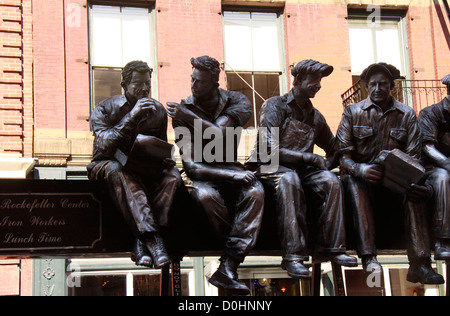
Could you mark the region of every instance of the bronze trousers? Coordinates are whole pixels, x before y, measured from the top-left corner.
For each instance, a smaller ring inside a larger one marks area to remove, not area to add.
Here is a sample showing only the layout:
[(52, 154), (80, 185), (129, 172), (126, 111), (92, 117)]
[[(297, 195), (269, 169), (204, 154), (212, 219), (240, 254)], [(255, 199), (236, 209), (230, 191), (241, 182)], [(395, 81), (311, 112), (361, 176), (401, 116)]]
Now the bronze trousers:
[[(380, 230), (384, 229), (383, 234), (389, 237), (390, 233), (394, 234), (396, 230), (400, 229), (404, 230), (407, 251), (409, 259), (429, 258), (431, 254), (430, 251), (430, 243), (427, 216), (427, 209), (426, 202), (414, 203), (408, 200), (403, 196), (392, 192), (380, 185), (371, 185), (360, 179), (346, 174), (342, 179), (346, 193), (345, 197), (350, 208), (346, 212), (352, 212), (355, 231), (358, 255), (361, 257), (365, 255), (377, 255), (376, 238), (376, 229)], [(376, 220), (380, 225), (384, 225), (387, 227), (376, 227)], [(393, 205), (398, 205), (401, 207), (393, 207)], [(393, 239), (392, 242), (397, 241)]]
[(180, 186), (182, 182), (181, 176), (176, 168), (169, 170), (163, 170), (160, 177), (156, 178), (148, 178), (128, 170), (123, 169), (119, 162), (111, 160), (99, 162), (93, 165), (89, 171), (89, 178), (93, 180), (105, 180), (107, 184), (112, 200), (118, 209), (120, 209), (128, 225), (136, 237), (140, 238), (145, 234), (158, 232), (160, 226), (169, 226), (169, 215), (175, 193)]
[[(301, 260), (305, 261), (309, 259), (308, 243), (314, 252), (323, 254), (332, 253), (342, 253), (346, 252), (345, 241), (345, 226), (344, 205), (342, 184), (335, 174), (329, 171), (319, 171), (309, 172), (303, 175), (294, 170), (280, 166), (278, 172), (267, 174), (256, 173), (261, 182), (275, 189), (278, 233), (283, 249), (283, 259), (289, 261)], [(309, 241), (310, 237), (315, 241), (313, 246)], [(310, 236), (308, 231), (314, 231), (314, 236)], [(307, 221), (307, 212), (309, 217), (314, 221)], [(308, 222), (313, 223), (308, 226)]]
[(426, 182), (433, 187), (434, 193), (428, 209), (431, 216), (431, 230), (434, 238), (445, 239), (450, 239), (450, 174), (445, 169), (435, 168), (428, 171), (426, 175), (427, 179)]
[[(191, 195), (193, 199), (205, 212), (211, 225), (218, 236), (222, 238), (225, 242), (224, 253), (242, 263), (256, 243), (259, 233), (263, 216), (264, 206), (264, 190), (262, 184), (258, 182), (253, 186), (245, 186), (234, 183), (218, 183), (206, 181), (192, 181)], [(231, 197), (233, 201), (225, 200)], [(232, 206), (228, 208), (227, 204)]]

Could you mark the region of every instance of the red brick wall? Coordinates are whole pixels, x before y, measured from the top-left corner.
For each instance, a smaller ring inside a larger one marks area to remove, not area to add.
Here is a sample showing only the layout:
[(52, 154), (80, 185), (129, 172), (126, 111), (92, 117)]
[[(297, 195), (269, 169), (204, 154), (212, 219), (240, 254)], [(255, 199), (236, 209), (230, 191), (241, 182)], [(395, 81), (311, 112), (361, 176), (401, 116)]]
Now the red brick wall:
[(67, 96), (67, 129), (70, 131), (89, 131), (90, 100), (89, 79), (89, 61), (87, 17), (87, 10), (79, 0), (65, 0), (66, 16), (65, 38), (66, 52), (66, 74)]
[(35, 120), (35, 128), (38, 129), (44, 128), (66, 130), (66, 121), (65, 72), (64, 37), (63, 1), (59, 0), (39, 0), (33, 2), (33, 37), (34, 59), (34, 82), (35, 94), (34, 98)]
[(32, 260), (2, 260), (0, 263), (0, 296), (32, 296)]
[[(411, 6), (408, 11), (407, 18), (407, 29), (410, 51), (410, 67), (412, 79), (428, 79), (436, 77), (436, 62), (434, 50), (434, 45), (435, 41), (433, 29), (432, 16), (432, 6), (423, 7), (425, 6)], [(426, 56), (429, 58), (424, 58), (421, 56)]]
[(34, 34), (33, 40), (35, 55), (34, 83), (35, 87), (35, 123), (36, 129), (47, 129), (85, 131), (89, 131), (89, 124), (87, 120), (89, 116), (89, 73), (88, 60), (89, 56), (88, 47), (87, 8), (71, 4), (80, 2), (72, 0), (35, 0), (33, 4), (34, 18), (33, 24)]
[(33, 123), (32, 94), (32, 68), (31, 57), (32, 59), (31, 32), (31, 0), (7, 0), (1, 2), (0, 7), (0, 153), (15, 154), (20, 156), (31, 157), (32, 153)]
[[(215, 58), (220, 62), (224, 57), (222, 29), (221, 0), (157, 0), (156, 5), (156, 21), (159, 85), (159, 98), (162, 103), (171, 102), (178, 102), (190, 94), (190, 75), (192, 71), (190, 61), (191, 57), (198, 57), (202, 55), (208, 55)], [(221, 76), (221, 86), (224, 87), (224, 72)]]
[[(444, 6), (419, 6), (411, 5), (406, 16), (407, 28), (407, 34), (409, 43), (411, 80), (426, 80), (431, 79), (440, 80), (446, 75), (450, 73), (450, 37), (445, 37), (450, 28), (450, 24)], [(436, 100), (421, 98), (420, 100), (416, 97), (416, 106), (415, 110), (418, 112), (425, 107), (441, 100)], [(442, 12), (443, 16), (439, 16)]]
[[(350, 69), (350, 56), (347, 17), (347, 7), (343, 5), (316, 3), (312, 4), (288, 3), (285, 8), (285, 31), (286, 37), (285, 41), (288, 65), (296, 64), (304, 59), (312, 59), (335, 66), (334, 71), (329, 77), (322, 79), (322, 89), (312, 101), (315, 107), (323, 113), (332, 130), (336, 131), (340, 121), (343, 109), (340, 94), (344, 92), (352, 85)], [(288, 73), (290, 86), (294, 78)]]

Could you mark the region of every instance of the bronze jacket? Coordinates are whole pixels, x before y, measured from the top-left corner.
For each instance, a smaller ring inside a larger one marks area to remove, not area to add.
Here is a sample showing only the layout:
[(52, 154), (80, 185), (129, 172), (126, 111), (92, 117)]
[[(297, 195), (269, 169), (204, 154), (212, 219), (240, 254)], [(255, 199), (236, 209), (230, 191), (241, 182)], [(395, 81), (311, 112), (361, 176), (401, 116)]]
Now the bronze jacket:
[(433, 105), (422, 110), (419, 115), (419, 121), (423, 143), (427, 143), (429, 142), (434, 143), (437, 149), (443, 154), (448, 157), (450, 157), (450, 100), (448, 97), (443, 99), (440, 103)]
[[(333, 156), (336, 150), (335, 143), (335, 137), (331, 131), (323, 115), (315, 108), (311, 104), (311, 111), (304, 119), (302, 109), (298, 107), (292, 91), (282, 96), (272, 97), (265, 102), (260, 110), (258, 122), (258, 135), (253, 152), (247, 163), (250, 169), (255, 169), (260, 165), (265, 162), (262, 155), (266, 153), (270, 155), (276, 147), (288, 149), (300, 152), (307, 152), (312, 153), (316, 144), (326, 152), (327, 157)], [(278, 139), (274, 139), (276, 131)], [(265, 148), (260, 146), (268, 146)]]
[(421, 140), (419, 127), (416, 114), (413, 109), (401, 103), (392, 97), (391, 107), (384, 112), (379, 106), (375, 104), (368, 98), (356, 104), (351, 105), (345, 109), (336, 137), (338, 142), (338, 146), (341, 153), (352, 153), (352, 159), (357, 163), (373, 163), (381, 151), (386, 150), (392, 150), (398, 148), (413, 158), (417, 159), (421, 159)]
[(133, 119), (130, 114), (132, 107), (128, 102), (125, 95), (119, 95), (108, 99), (99, 103), (96, 107), (91, 116), (91, 125), (95, 136), (93, 161), (109, 160), (114, 158), (114, 155), (117, 149), (121, 149), (126, 155), (130, 151), (136, 137), (139, 134), (155, 136), (167, 142), (167, 116), (166, 111), (162, 104), (157, 103), (156, 111), (151, 116), (142, 118), (139, 122)]

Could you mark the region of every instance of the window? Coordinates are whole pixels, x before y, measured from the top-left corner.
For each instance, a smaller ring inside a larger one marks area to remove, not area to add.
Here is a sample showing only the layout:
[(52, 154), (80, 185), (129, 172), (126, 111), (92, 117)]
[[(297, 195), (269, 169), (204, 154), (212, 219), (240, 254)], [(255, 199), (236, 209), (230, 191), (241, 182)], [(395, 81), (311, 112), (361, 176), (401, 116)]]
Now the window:
[(382, 17), (378, 20), (371, 20), (366, 16), (349, 15), (349, 31), (350, 43), (351, 65), (353, 75), (360, 75), (363, 70), (370, 64), (380, 62), (385, 62), (396, 66), (400, 71), (403, 76), (407, 76), (406, 55), (405, 49), (406, 43), (404, 36), (402, 17)]
[[(409, 77), (407, 46), (404, 17), (400, 14), (394, 14), (386, 15), (386, 10), (382, 10), (382, 15), (374, 19), (370, 18), (367, 12), (363, 12), (349, 13), (349, 34), (350, 44), (351, 66), (353, 80), (353, 84), (357, 83), (363, 70), (372, 63), (385, 62), (393, 65), (399, 69), (403, 77)], [(363, 84), (362, 87), (362, 99), (368, 96)]]
[[(160, 296), (160, 272), (157, 270), (133, 270), (129, 271), (121, 270), (116, 271), (106, 271), (84, 272), (73, 273), (69, 278), (76, 279), (76, 286), (68, 287), (68, 296)], [(182, 296), (189, 296), (189, 275), (190, 271), (182, 271)]]
[[(440, 291), (438, 285), (425, 285), (418, 283), (411, 283), (406, 280), (409, 265), (405, 263), (383, 263), (384, 260), (389, 261), (396, 261), (400, 258), (399, 261), (403, 261), (407, 262), (407, 260), (402, 258), (393, 256), (391, 257), (380, 258), (383, 268), (383, 274), (379, 278), (372, 276), (368, 276), (360, 267), (356, 268), (343, 268), (344, 272), (344, 278), (347, 296), (438, 296)], [(370, 282), (370, 287), (367, 283)]]
[(225, 65), (227, 89), (240, 92), (247, 96), (253, 105), (254, 116), (244, 128), (256, 127), (257, 116), (264, 100), (279, 95), (285, 91), (282, 75), (286, 71), (282, 61), (283, 47), (280, 34), (282, 29), (279, 14), (263, 12), (245, 12), (225, 11), (223, 15), (224, 31)]
[[(121, 79), (121, 72), (124, 66), (129, 62), (135, 60), (142, 60), (148, 63), (151, 68), (155, 69), (156, 60), (155, 45), (153, 30), (153, 24), (152, 9), (146, 8), (93, 5), (90, 9), (90, 58), (92, 91), (91, 102), (94, 106), (99, 102), (112, 96), (123, 93), (120, 85)], [(152, 90), (156, 92), (156, 83), (155, 72), (153, 72), (152, 85)]]

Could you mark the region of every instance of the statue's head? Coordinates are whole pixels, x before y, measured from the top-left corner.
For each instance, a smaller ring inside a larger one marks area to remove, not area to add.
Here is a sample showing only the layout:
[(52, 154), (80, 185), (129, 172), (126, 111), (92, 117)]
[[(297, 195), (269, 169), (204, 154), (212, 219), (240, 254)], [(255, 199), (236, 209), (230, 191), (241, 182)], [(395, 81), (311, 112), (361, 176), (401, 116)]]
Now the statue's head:
[(369, 65), (366, 69), (364, 69), (361, 75), (361, 80), (366, 84), (366, 88), (371, 99), (371, 100), (377, 104), (381, 104), (386, 102), (391, 99), (390, 92), (395, 86), (395, 80), (400, 78), (400, 72), (395, 66), (385, 63), (380, 62)]
[(215, 59), (208, 56), (202, 56), (200, 57), (191, 59), (193, 70), (191, 77), (191, 90), (194, 97), (199, 98), (207, 95), (219, 87), (219, 76), (221, 71), (220, 67), (220, 63)]
[(450, 96), (450, 74), (449, 74), (446, 76), (441, 80), (443, 84), (447, 86), (447, 95)]
[(326, 64), (321, 63), (317, 61), (309, 59), (310, 60), (304, 60), (298, 63), (291, 71), (291, 72), (294, 77), (293, 89), (295, 97), (301, 95), (308, 98), (314, 98), (317, 93), (321, 88), (321, 79), (330, 75), (334, 70), (333, 66)]
[(134, 102), (138, 100), (149, 96), (151, 89), (151, 78), (152, 70), (146, 62), (140, 61), (132, 61), (125, 66), (122, 72), (122, 80), (121, 84), (127, 96), (130, 100)]

